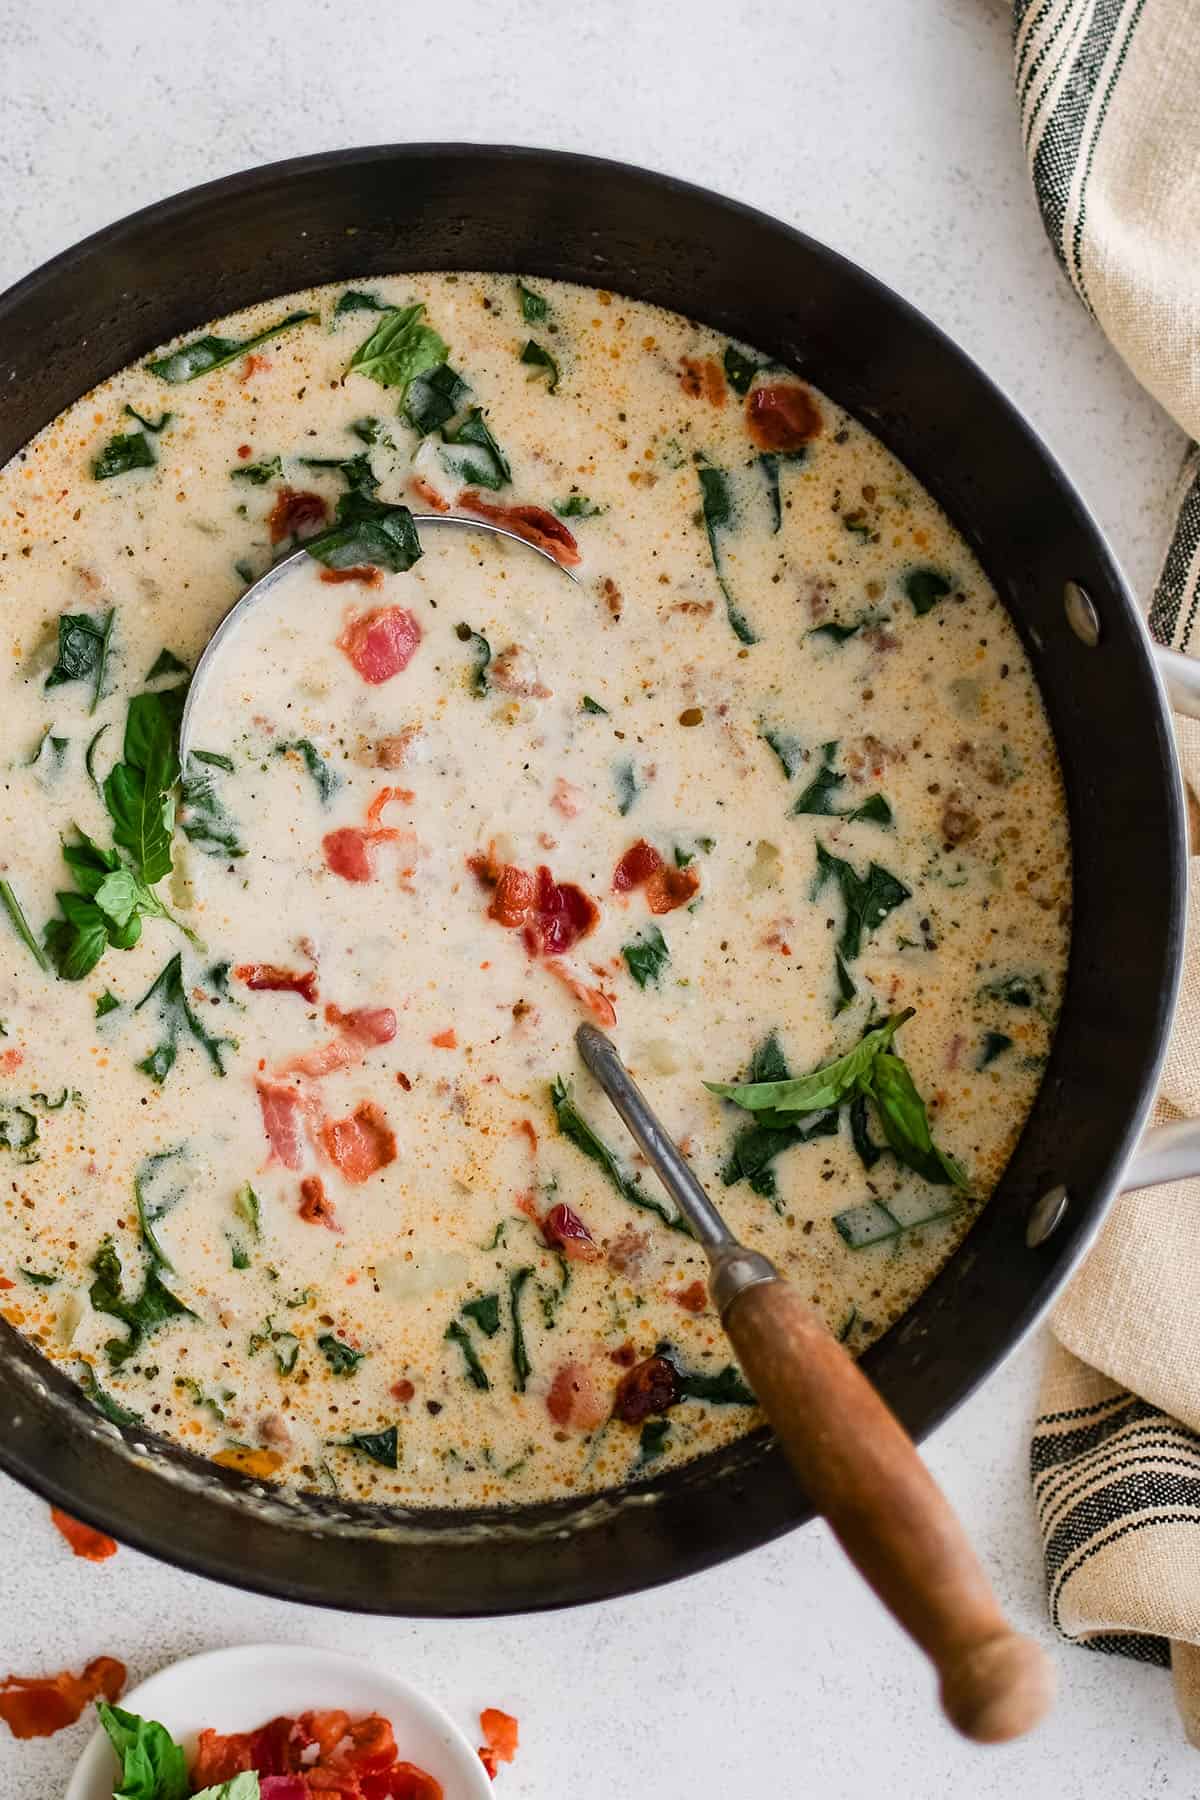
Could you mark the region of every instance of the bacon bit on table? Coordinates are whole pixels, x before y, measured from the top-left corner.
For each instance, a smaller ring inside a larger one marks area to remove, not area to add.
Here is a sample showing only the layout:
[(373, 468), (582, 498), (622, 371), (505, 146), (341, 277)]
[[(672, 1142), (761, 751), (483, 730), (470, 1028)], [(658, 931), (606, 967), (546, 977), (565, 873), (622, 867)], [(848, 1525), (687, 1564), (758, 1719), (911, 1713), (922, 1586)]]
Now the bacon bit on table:
[(339, 1235), (343, 1233), (343, 1226), (337, 1221), (335, 1205), (326, 1194), (322, 1179), (315, 1175), (304, 1178), (300, 1185), (301, 1200), (298, 1212), (303, 1221), (321, 1225)]
[(444, 514), (450, 512), (450, 505), (429, 481), (419, 475), (409, 478), (409, 490), (434, 511)]
[(698, 1279), (685, 1288), (672, 1293), (670, 1297), (683, 1309), (693, 1314), (698, 1314), (704, 1311), (707, 1303), (707, 1290), (703, 1281)]
[(284, 1458), (277, 1452), (266, 1448), (257, 1449), (240, 1445), (230, 1447), (215, 1454), (211, 1460), (222, 1466), (256, 1479), (267, 1479), (274, 1475), (282, 1465)]
[(391, 1385), (389, 1391), (392, 1397), (402, 1403), (407, 1403), (413, 1399), (416, 1390), (413, 1382), (408, 1379), (401, 1379)]
[(726, 399), (726, 382), (723, 370), (715, 358), (709, 357), (702, 359), (684, 356), (680, 358), (681, 373), (680, 379), (684, 392), (691, 398), (704, 398), (717, 407), (723, 407)]
[(271, 1155), (291, 1171), (299, 1170), (303, 1164), (304, 1144), (301, 1123), (304, 1106), (303, 1098), (294, 1087), (260, 1080), (255, 1083), (261, 1108), (264, 1128), (271, 1147)]
[(451, 1027), (433, 1035), (430, 1041), (434, 1047), (449, 1049), (457, 1048), (458, 1042), (455, 1029)]
[(318, 997), (317, 970), (294, 971), (271, 964), (250, 963), (236, 966), (234, 972), (237, 979), (243, 982), (253, 991), (297, 992), (308, 1004), (314, 1004)]
[(250, 1769), (259, 1772), (263, 1800), (307, 1800), (314, 1795), (341, 1796), (343, 1800), (444, 1800), (441, 1784), (415, 1765), (399, 1760), (392, 1725), (379, 1713), (353, 1718), (341, 1709), (273, 1719), (254, 1732), (221, 1735), (210, 1729), (200, 1732), (191, 1771), (191, 1788), (221, 1786)]
[(0, 1071), (7, 1074), (15, 1072), (21, 1065), (24, 1059), (24, 1049), (15, 1046), (0, 1053)]
[(571, 1427), (582, 1432), (592, 1431), (604, 1422), (609, 1410), (608, 1403), (586, 1365), (578, 1362), (569, 1362), (557, 1369), (546, 1397), (547, 1410), (553, 1423), (561, 1428)]
[(651, 913), (663, 915), (687, 903), (699, 889), (700, 879), (695, 869), (670, 867), (655, 849), (642, 838), (623, 853), (614, 870), (613, 889), (617, 892), (629, 892), (644, 886)]
[(118, 1545), (114, 1539), (55, 1507), (50, 1507), (51, 1517), (53, 1523), (68, 1543), (75, 1556), (91, 1562), (103, 1562), (117, 1553)]
[(497, 1709), (489, 1708), (480, 1713), (480, 1729), (486, 1743), (477, 1751), (481, 1761), (490, 1778), (495, 1780), (500, 1762), (510, 1763), (514, 1760), (518, 1745), (518, 1722), (516, 1718)]
[(823, 421), (819, 407), (808, 389), (796, 383), (772, 383), (753, 387), (746, 400), (746, 415), (749, 434), (759, 449), (769, 452), (793, 452), (821, 433)]
[(273, 545), (293, 536), (300, 536), (306, 529), (323, 525), (327, 518), (326, 501), (318, 494), (285, 486), (279, 492), (277, 500), (267, 520), (271, 541)]
[(422, 638), (421, 626), (411, 612), (397, 604), (374, 609), (364, 614), (352, 614), (336, 642), (363, 680), (372, 685), (382, 684), (407, 668)]
[(75, 1723), (89, 1704), (102, 1694), (110, 1703), (118, 1699), (125, 1685), (126, 1669), (120, 1661), (106, 1655), (90, 1660), (79, 1677), (67, 1670), (49, 1677), (22, 1677), (11, 1674), (0, 1680), (0, 1715), (15, 1738), (25, 1739), (48, 1737)]
[(359, 1184), (396, 1159), (396, 1140), (381, 1109), (373, 1101), (363, 1101), (351, 1115), (341, 1120), (326, 1120), (320, 1130), (321, 1143), (326, 1155), (349, 1183)]
[(602, 1253), (588, 1228), (572, 1207), (560, 1201), (549, 1210), (541, 1221), (541, 1228), (548, 1244), (553, 1248), (560, 1249), (568, 1260), (594, 1262), (601, 1258)]
[(614, 1397), (613, 1416), (628, 1424), (640, 1424), (651, 1415), (665, 1412), (676, 1403), (679, 1397), (677, 1372), (669, 1361), (659, 1356), (651, 1356), (637, 1364), (619, 1381)]
[(467, 490), (458, 496), (457, 505), (462, 510), (492, 521), (547, 552), (563, 567), (575, 567), (582, 559), (576, 540), (564, 524), (551, 513), (542, 508), (530, 505), (498, 506), (484, 500), (476, 490)]
[(583, 791), (560, 776), (556, 780), (550, 803), (562, 815), (569, 818), (578, 816), (583, 809), (585, 797)]
[(357, 583), (373, 589), (382, 587), (384, 578), (382, 569), (375, 565), (364, 564), (341, 568), (322, 568), (319, 579), (325, 584), (334, 585), (349, 583)]
[(395, 1037), (397, 1026), (396, 1014), (391, 1007), (370, 1008), (366, 1007), (344, 1010), (331, 1003), (325, 1006), (325, 1020), (355, 1041), (361, 1044), (375, 1046), (389, 1042)]

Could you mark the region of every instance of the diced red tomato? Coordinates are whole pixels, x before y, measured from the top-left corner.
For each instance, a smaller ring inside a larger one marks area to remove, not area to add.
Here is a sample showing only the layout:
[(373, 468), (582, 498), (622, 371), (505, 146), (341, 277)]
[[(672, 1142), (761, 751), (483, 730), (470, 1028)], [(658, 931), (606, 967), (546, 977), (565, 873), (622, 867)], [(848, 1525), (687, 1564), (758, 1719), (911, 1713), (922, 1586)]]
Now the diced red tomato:
[(375, 1046), (389, 1042), (395, 1037), (397, 1028), (396, 1014), (391, 1007), (370, 1008), (366, 1007), (344, 1010), (333, 1004), (326, 1004), (325, 1019), (359, 1044)]
[(541, 1223), (544, 1236), (551, 1247), (560, 1249), (569, 1260), (591, 1262), (601, 1259), (602, 1253), (585, 1224), (570, 1205), (560, 1202), (548, 1211)]
[(822, 414), (809, 389), (796, 382), (757, 385), (752, 389), (746, 400), (746, 417), (750, 437), (762, 451), (785, 453), (798, 450), (821, 432), (823, 424)]
[(703, 1281), (697, 1279), (684, 1289), (673, 1292), (671, 1296), (681, 1308), (695, 1315), (703, 1312), (707, 1303), (707, 1290)]
[(396, 1159), (396, 1140), (381, 1109), (372, 1101), (363, 1101), (347, 1119), (326, 1120), (321, 1128), (321, 1143), (326, 1155), (348, 1182), (359, 1184)]
[(613, 1404), (613, 1415), (628, 1424), (641, 1424), (649, 1415), (666, 1412), (679, 1398), (678, 1377), (674, 1366), (664, 1357), (652, 1356), (636, 1364), (618, 1383)]
[(412, 476), (408, 483), (410, 490), (429, 507), (435, 512), (446, 513), (450, 511), (450, 505), (430, 482), (419, 476)]
[(370, 684), (378, 685), (392, 678), (407, 667), (422, 638), (421, 626), (410, 611), (396, 604), (351, 617), (337, 641), (337, 647), (342, 650), (363, 679)]
[(310, 535), (312, 529), (324, 524), (327, 517), (326, 503), (320, 495), (310, 491), (298, 491), (286, 486), (281, 489), (267, 521), (272, 544), (278, 543), (292, 536)]
[(629, 892), (644, 886), (650, 911), (657, 915), (665, 914), (688, 902), (700, 888), (700, 877), (694, 869), (669, 866), (655, 849), (644, 840), (639, 840), (620, 857), (614, 871), (613, 884), (614, 892)]
[(642, 838), (624, 852), (614, 869), (613, 890), (619, 892), (629, 892), (641, 886), (656, 872), (662, 868), (663, 862), (658, 852)]
[(116, 1554), (118, 1546), (114, 1539), (55, 1507), (51, 1507), (51, 1519), (76, 1556), (88, 1561), (99, 1562), (106, 1560)]
[(549, 958), (545, 964), (546, 969), (565, 985), (573, 995), (602, 1027), (612, 1029), (617, 1023), (616, 1010), (611, 1000), (600, 987), (587, 984), (565, 964), (556, 958)]
[(476, 490), (467, 490), (458, 496), (457, 505), (462, 510), (493, 521), (547, 552), (564, 567), (575, 567), (582, 559), (574, 536), (555, 515), (540, 507), (528, 505), (498, 506), (484, 500)]
[(373, 878), (374, 868), (370, 853), (373, 836), (359, 827), (344, 827), (325, 835), (322, 841), (324, 858), (331, 872), (350, 882), (367, 883)]
[(546, 1398), (547, 1410), (552, 1421), (561, 1428), (571, 1427), (584, 1432), (593, 1430), (603, 1423), (609, 1412), (608, 1400), (600, 1391), (587, 1365), (579, 1362), (568, 1362), (556, 1371)]
[(487, 1708), (480, 1713), (480, 1729), (487, 1746), (501, 1762), (510, 1763), (514, 1760), (518, 1745), (518, 1720), (514, 1717), (496, 1708)]
[(303, 1164), (304, 1144), (302, 1121), (304, 1109), (303, 1098), (294, 1087), (260, 1080), (256, 1084), (266, 1134), (270, 1143), (272, 1156), (290, 1170), (299, 1170)]
[(252, 963), (238, 965), (234, 972), (237, 979), (243, 982), (253, 991), (272, 991), (295, 992), (310, 1004), (315, 1004), (318, 994), (316, 969), (295, 971), (269, 964)]
[(375, 565), (356, 565), (345, 568), (323, 568), (319, 577), (323, 583), (331, 585), (350, 583), (357, 583), (370, 588), (380, 588), (383, 584), (383, 570)]
[(343, 1228), (337, 1219), (335, 1205), (326, 1194), (323, 1181), (319, 1176), (308, 1176), (300, 1183), (301, 1201), (298, 1214), (302, 1220), (323, 1226), (335, 1233), (342, 1234)]
[(75, 1723), (87, 1705), (101, 1695), (112, 1703), (118, 1699), (125, 1685), (126, 1670), (121, 1661), (102, 1655), (89, 1662), (78, 1677), (68, 1670), (48, 1677), (23, 1677), (12, 1675), (0, 1679), (0, 1716), (16, 1739), (46, 1738)]

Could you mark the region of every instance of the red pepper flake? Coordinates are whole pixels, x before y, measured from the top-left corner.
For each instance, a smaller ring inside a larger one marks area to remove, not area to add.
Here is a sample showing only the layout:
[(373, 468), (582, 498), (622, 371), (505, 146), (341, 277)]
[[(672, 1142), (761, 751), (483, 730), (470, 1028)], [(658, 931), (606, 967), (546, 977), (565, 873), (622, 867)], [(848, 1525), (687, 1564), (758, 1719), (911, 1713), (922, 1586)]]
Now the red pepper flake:
[(413, 1382), (408, 1379), (401, 1379), (390, 1387), (390, 1394), (401, 1403), (407, 1403), (413, 1399), (416, 1390)]
[(310, 535), (312, 530), (324, 524), (327, 518), (326, 502), (320, 495), (310, 491), (297, 490), (285, 485), (280, 491), (275, 505), (267, 519), (271, 542), (278, 543), (292, 536)]
[(342, 1234), (343, 1228), (337, 1219), (335, 1205), (326, 1194), (323, 1181), (319, 1176), (308, 1176), (300, 1183), (301, 1201), (298, 1211), (300, 1218), (306, 1222), (322, 1225), (336, 1234)]
[(823, 420), (819, 407), (808, 388), (795, 383), (762, 384), (753, 388), (746, 400), (746, 417), (750, 437), (762, 451), (787, 453), (797, 450), (822, 432)]
[(114, 1539), (55, 1507), (51, 1507), (51, 1519), (77, 1557), (93, 1562), (103, 1562), (117, 1553), (118, 1545)]
[(120, 1697), (126, 1681), (126, 1667), (114, 1658), (102, 1656), (89, 1661), (79, 1677), (67, 1670), (49, 1677), (23, 1677), (11, 1675), (0, 1681), (0, 1715), (16, 1739), (48, 1737), (75, 1723), (88, 1705), (101, 1694), (111, 1703)]
[(457, 1048), (458, 1042), (455, 1029), (450, 1027), (432, 1036), (431, 1042), (436, 1048), (451, 1049)]
[(575, 567), (582, 559), (574, 536), (555, 515), (537, 506), (499, 506), (486, 502), (476, 490), (467, 490), (458, 497), (457, 504), (462, 510), (495, 522), (548, 553), (564, 567)]
[(358, 583), (370, 588), (380, 588), (383, 584), (383, 572), (377, 565), (356, 565), (345, 568), (323, 568), (319, 579), (324, 583), (332, 585), (348, 583)]
[(693, 1314), (698, 1314), (704, 1311), (707, 1303), (707, 1290), (703, 1281), (697, 1279), (686, 1288), (672, 1293), (670, 1297), (683, 1309)]
[(316, 969), (294, 971), (274, 965), (253, 963), (238, 965), (234, 971), (236, 978), (244, 983), (253, 991), (297, 992), (308, 1004), (315, 1004), (318, 996)]
[(631, 1368), (618, 1384), (614, 1399), (613, 1416), (631, 1425), (641, 1424), (649, 1415), (665, 1413), (679, 1399), (677, 1371), (665, 1357), (651, 1356)]
[(240, 459), (247, 460), (252, 456), (252, 446), (249, 444), (242, 444), (237, 447), (237, 454)]

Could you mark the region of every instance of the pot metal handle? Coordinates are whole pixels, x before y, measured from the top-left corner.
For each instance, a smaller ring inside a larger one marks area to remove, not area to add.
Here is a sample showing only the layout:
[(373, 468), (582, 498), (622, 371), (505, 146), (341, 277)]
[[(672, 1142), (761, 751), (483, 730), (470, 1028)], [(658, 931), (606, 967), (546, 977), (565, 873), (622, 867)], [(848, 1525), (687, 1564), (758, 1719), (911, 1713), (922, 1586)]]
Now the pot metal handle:
[(1149, 1128), (1144, 1134), (1122, 1177), (1121, 1188), (1123, 1192), (1200, 1176), (1200, 1119), (1183, 1119)]
[(1154, 657), (1174, 711), (1192, 718), (1200, 718), (1200, 660), (1169, 649), (1155, 643), (1152, 647)]

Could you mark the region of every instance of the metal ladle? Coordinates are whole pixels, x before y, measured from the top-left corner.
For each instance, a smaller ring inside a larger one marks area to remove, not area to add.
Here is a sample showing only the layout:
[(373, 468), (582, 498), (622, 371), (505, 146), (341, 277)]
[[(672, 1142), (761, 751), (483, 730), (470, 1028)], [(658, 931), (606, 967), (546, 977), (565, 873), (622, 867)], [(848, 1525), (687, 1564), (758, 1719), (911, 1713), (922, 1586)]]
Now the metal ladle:
[(739, 1243), (630, 1075), (611, 1039), (591, 1024), (582, 1024), (575, 1033), (580, 1056), (613, 1105), (710, 1260), (709, 1291), (744, 1372), (807, 1494), (827, 1520), (850, 1558), (899, 1623), (925, 1652), (938, 1672), (943, 1712), (964, 1735), (979, 1742), (1000, 1742), (1023, 1735), (1041, 1719), (1054, 1699), (1054, 1669), (1040, 1646), (1008, 1625), (962, 1527), (900, 1424), (853, 1359), (767, 1257)]
[[(189, 686), (180, 724), (179, 741), (179, 761), (185, 769), (204, 685), (221, 650), (252, 607), (256, 605), (300, 565), (311, 558), (303, 546), (274, 563), (242, 593), (221, 619), (197, 661)], [(451, 526), (494, 535), (514, 542), (551, 562), (561, 574), (575, 584), (576, 578), (552, 553), (517, 533), (490, 521), (453, 513), (414, 514), (410, 515), (416, 527)]]

